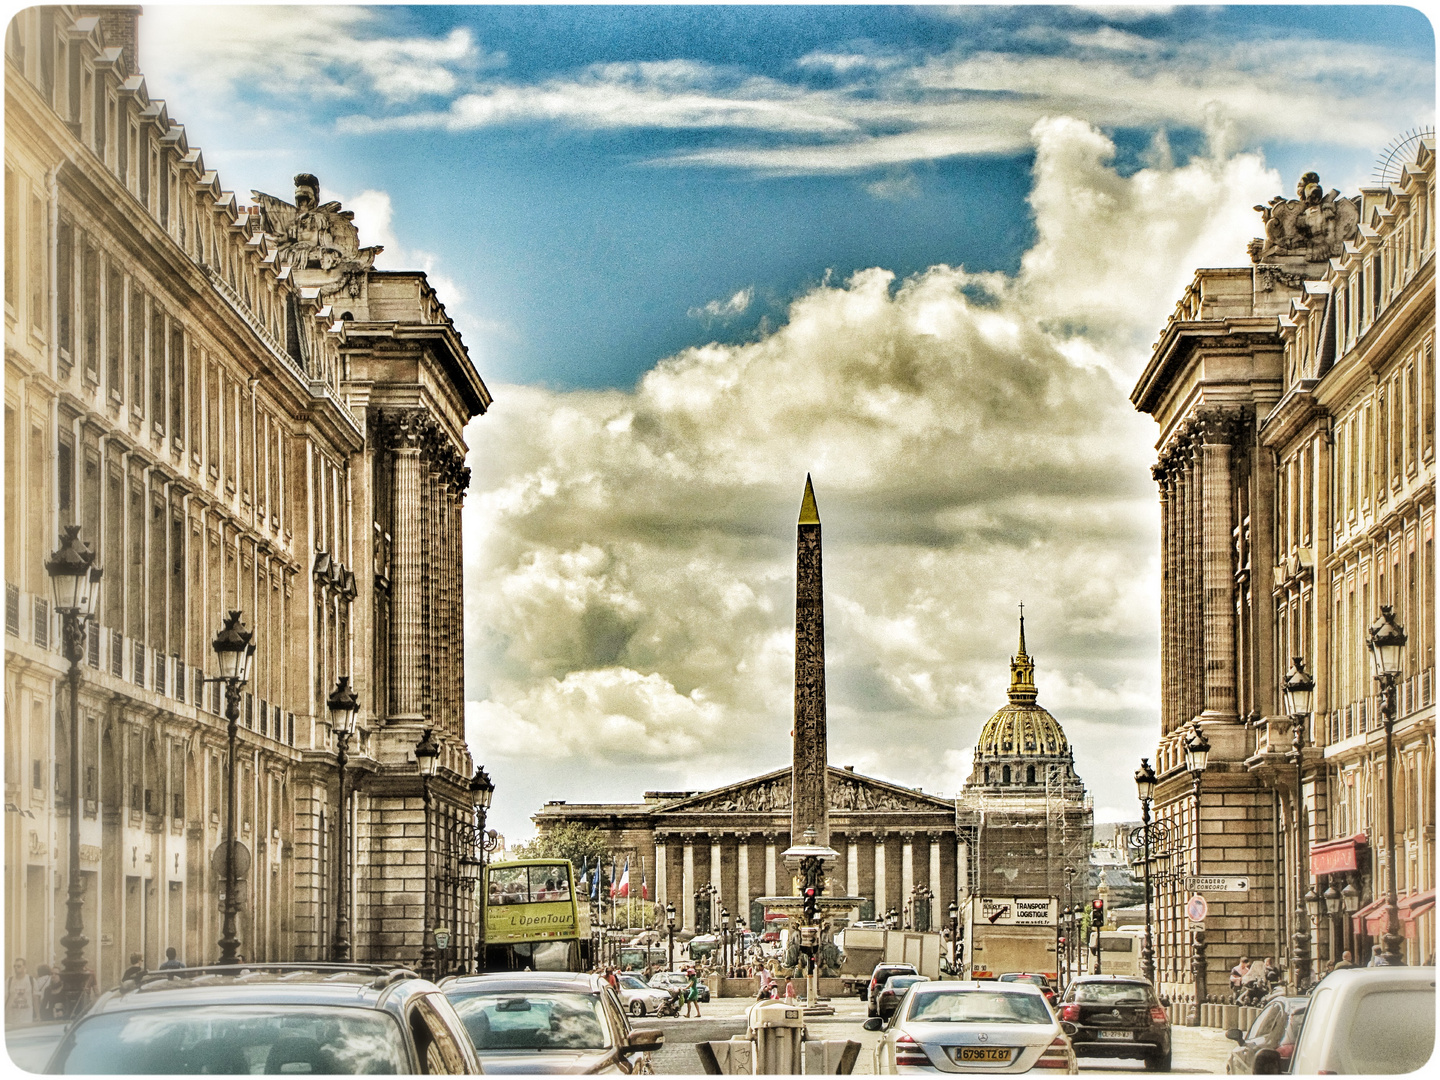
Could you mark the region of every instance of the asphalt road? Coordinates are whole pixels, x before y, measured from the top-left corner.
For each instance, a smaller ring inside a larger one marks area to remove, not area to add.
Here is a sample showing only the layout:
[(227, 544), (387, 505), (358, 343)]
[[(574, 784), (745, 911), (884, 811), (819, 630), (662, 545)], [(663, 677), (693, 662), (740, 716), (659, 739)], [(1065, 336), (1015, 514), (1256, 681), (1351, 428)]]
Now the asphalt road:
[[(702, 1006), (701, 1018), (648, 1019), (635, 1021), (636, 1027), (658, 1027), (665, 1031), (666, 1046), (651, 1057), (655, 1072), (666, 1076), (703, 1073), (695, 1044), (703, 1041), (721, 1041), (744, 1032), (744, 1010), (752, 1003), (745, 999), (716, 999)], [(1176, 1028), (1173, 1032), (1173, 1073), (1223, 1073), (1230, 1048), (1234, 1045), (1218, 1029)], [(873, 1051), (880, 1034), (862, 1030), (866, 1012), (865, 1003), (851, 997), (831, 1001), (837, 1012), (833, 1017), (809, 1019), (806, 1026), (812, 1039), (855, 1039), (862, 1043), (855, 1073), (873, 1074)], [(1080, 1059), (1080, 1072), (1090, 1074), (1119, 1074), (1144, 1071), (1143, 1061), (1123, 1059)]]

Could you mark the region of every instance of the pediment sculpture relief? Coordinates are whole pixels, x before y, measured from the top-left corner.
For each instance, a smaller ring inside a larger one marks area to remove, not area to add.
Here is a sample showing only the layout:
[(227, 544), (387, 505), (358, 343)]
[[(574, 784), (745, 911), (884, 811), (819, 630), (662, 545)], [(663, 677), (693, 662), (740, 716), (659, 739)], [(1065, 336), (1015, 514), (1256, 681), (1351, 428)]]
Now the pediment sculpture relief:
[(769, 812), (788, 811), (791, 807), (791, 780), (789, 774), (766, 781), (723, 791), (711, 798), (692, 803), (682, 807), (687, 812)]
[(372, 268), (376, 256), (384, 249), (380, 246), (360, 247), (357, 228), (353, 225), (354, 211), (341, 210), (339, 202), (318, 203), (319, 181), (313, 174), (303, 173), (295, 175), (295, 204), (259, 191), (251, 193), (261, 210), (262, 228), (275, 239), (278, 261), (299, 271), (318, 270), (328, 279), (301, 283), (317, 285), (324, 296), (344, 289), (350, 296), (358, 296), (363, 274)]
[(908, 798), (899, 793), (846, 776), (837, 776), (832, 773), (829, 783), (829, 801), (831, 810), (864, 811), (888, 811), (935, 810), (933, 804), (917, 798)]

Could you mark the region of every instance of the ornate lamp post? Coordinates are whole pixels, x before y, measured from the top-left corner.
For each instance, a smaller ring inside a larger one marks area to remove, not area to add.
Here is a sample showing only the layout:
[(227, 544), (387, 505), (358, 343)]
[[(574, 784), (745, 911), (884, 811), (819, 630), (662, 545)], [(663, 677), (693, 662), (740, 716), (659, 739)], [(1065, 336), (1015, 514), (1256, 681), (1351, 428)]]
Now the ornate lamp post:
[(1381, 606), (1381, 614), (1368, 630), (1369, 645), (1374, 663), (1374, 677), (1381, 687), (1382, 715), (1385, 737), (1386, 847), (1387, 876), (1386, 931), (1382, 938), (1383, 953), (1388, 964), (1393, 966), (1403, 964), (1398, 902), (1397, 877), (1397, 855), (1395, 847), (1393, 761), (1393, 730), (1397, 712), (1396, 685), (1402, 670), (1406, 634), (1395, 619), (1391, 606)]
[(1153, 986), (1155, 981), (1154, 957), (1152, 944), (1153, 934), (1150, 867), (1151, 827), (1150, 810), (1156, 785), (1156, 776), (1147, 759), (1142, 757), (1140, 767), (1134, 774), (1138, 795), (1142, 810), (1142, 821), (1141, 836), (1143, 851), (1145, 905), (1145, 938), (1141, 954), (1143, 973)]
[(730, 966), (730, 916), (728, 910), (722, 906), (720, 914), (721, 928), (721, 966), (726, 978), (729, 976)]
[(422, 882), (424, 889), (424, 927), (422, 936), (421, 975), (433, 981), (435, 974), (436, 955), (434, 943), (431, 904), (430, 781), (438, 770), (440, 746), (433, 736), (433, 729), (426, 727), (414, 751), (422, 786), (422, 802), (424, 810), (424, 877)]
[(1294, 991), (1301, 994), (1310, 985), (1312, 978), (1309, 920), (1301, 892), (1308, 876), (1305, 864), (1308, 847), (1303, 785), (1303, 765), (1305, 734), (1311, 707), (1314, 680), (1305, 670), (1303, 658), (1296, 656), (1284, 680), (1284, 698), (1292, 721), (1296, 782), (1294, 797), (1295, 815), (1296, 885), (1295, 929), (1292, 938)]
[(1336, 888), (1332, 877), (1321, 899), (1324, 913), (1329, 917), (1329, 945), (1328, 954), (1332, 963), (1337, 960), (1343, 947), (1341, 943), (1343, 939), (1342, 933), (1337, 933), (1338, 922), (1343, 918), (1342, 897), (1340, 891)]
[(348, 742), (353, 733), (359, 708), (359, 702), (349, 684), (349, 676), (341, 676), (334, 691), (326, 701), (336, 742), (339, 788), (338, 811), (337, 815), (339, 864), (339, 883), (337, 911), (332, 948), (332, 959), (338, 963), (349, 960), (350, 950), (348, 910), (349, 902), (348, 888), (349, 884), (348, 845), (346, 832), (348, 814), (345, 784)]
[(960, 978), (961, 973), (959, 967), (958, 910), (957, 902), (952, 901), (948, 908), (948, 914), (950, 926), (950, 963), (953, 974)]
[(667, 933), (667, 970), (674, 970), (674, 937), (676, 910), (673, 902), (667, 902), (665, 910)]
[(219, 681), (224, 683), (227, 726), (229, 769), (227, 791), (227, 811), (225, 853), (225, 893), (219, 965), (236, 965), (239, 942), (236, 927), (238, 909), (235, 825), (237, 793), (237, 773), (236, 746), (242, 689), (247, 683), (256, 647), (252, 640), (253, 632), (242, 625), (240, 610), (231, 610), (213, 643), (220, 670)]
[(81, 749), (78, 697), (87, 623), (94, 616), (102, 570), (93, 566), (94, 552), (79, 539), (80, 525), (68, 525), (63, 528), (60, 547), (44, 564), (51, 581), (55, 611), (61, 615), (63, 655), (69, 664), (67, 678), (69, 693), (70, 731), (67, 912), (64, 937), (60, 940), (65, 952), (61, 975), (66, 1017), (76, 1016), (89, 978), (84, 952), (89, 940), (84, 933), (82, 884), (80, 875)]
[(895, 929), (899, 927), (899, 915), (896, 909), (892, 907), (887, 914), (886, 919), (888, 928)]
[[(1361, 903), (1361, 896), (1352, 879), (1348, 880), (1341, 892), (1342, 905), (1345, 915), (1345, 923), (1349, 924), (1350, 929), (1346, 937), (1353, 936), (1353, 916), (1358, 913)], [(1353, 939), (1351, 943), (1353, 949)]]
[[(493, 831), (486, 833), (485, 826), (494, 791), (494, 785), (484, 767), (478, 767), (469, 785), (474, 809), (477, 844), (479, 859), (475, 871), (477, 879), (483, 878), (488, 855), (494, 851), (498, 841), (498, 835)], [(477, 923), (475, 954), (475, 970), (482, 973), (485, 969), (486, 929), (486, 909), (487, 893), (482, 887), (479, 916)]]
[[(1211, 747), (1202, 730), (1196, 727), (1185, 740), (1184, 748), (1186, 767), (1193, 777), (1195, 808), (1195, 873), (1200, 875), (1202, 848), (1201, 817), (1201, 786), (1204, 773), (1208, 765), (1208, 757)], [(1207, 991), (1206, 985), (1205, 936), (1203, 929), (1192, 930), (1193, 940), (1192, 973), (1194, 984), (1195, 1004), (1194, 1023), (1199, 1024), (1200, 1005), (1205, 1002)]]

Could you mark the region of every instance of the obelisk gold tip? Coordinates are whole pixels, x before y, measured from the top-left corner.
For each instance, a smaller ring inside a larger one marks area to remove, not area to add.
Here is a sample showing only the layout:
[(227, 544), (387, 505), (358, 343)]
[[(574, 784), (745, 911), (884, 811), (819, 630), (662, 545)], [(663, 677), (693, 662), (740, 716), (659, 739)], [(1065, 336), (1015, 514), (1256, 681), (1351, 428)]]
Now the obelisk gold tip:
[(799, 517), (798, 524), (820, 524), (820, 520), (813, 491), (810, 475), (808, 473)]

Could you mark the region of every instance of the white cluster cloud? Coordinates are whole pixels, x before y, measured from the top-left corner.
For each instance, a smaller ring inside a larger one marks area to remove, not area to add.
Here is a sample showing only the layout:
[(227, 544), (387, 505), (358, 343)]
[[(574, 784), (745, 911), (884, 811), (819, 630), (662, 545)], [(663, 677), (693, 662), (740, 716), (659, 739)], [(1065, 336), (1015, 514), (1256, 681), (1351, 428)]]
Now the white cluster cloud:
[(749, 309), (754, 297), (754, 287), (747, 287), (733, 293), (730, 297), (723, 299), (713, 299), (702, 305), (689, 309), (687, 313), (690, 317), (701, 319), (707, 323), (734, 318), (745, 313)]
[[(824, 529), (831, 758), (932, 790), (956, 790), (981, 722), (1003, 702), (1019, 600), (1026, 602), (1030, 645), (1040, 664), (1041, 693), (1076, 737), (1081, 772), (1101, 773), (1108, 746), (1154, 742), (1155, 498), (1147, 467), (1154, 428), (1128, 406), (1127, 394), (1154, 334), (1199, 258), (1235, 263), (1256, 223), (1233, 208), (1253, 206), (1280, 184), (1252, 155), (1118, 175), (1108, 163), (1114, 147), (1090, 125), (1058, 116), (1034, 125), (1036, 241), (1015, 277), (938, 265), (903, 281), (878, 268), (819, 285), (794, 301), (782, 326), (747, 344), (692, 347), (656, 365), (632, 391), (568, 392), (502, 385), (491, 412), (470, 427), (474, 481), (466, 506), (470, 733), (476, 752), (513, 770), (558, 770), (560, 793), (582, 763), (645, 762), (649, 775), (703, 788), (787, 762), (793, 664), (794, 523), (806, 473), (813, 474)], [(613, 798), (638, 795), (594, 779)]]

